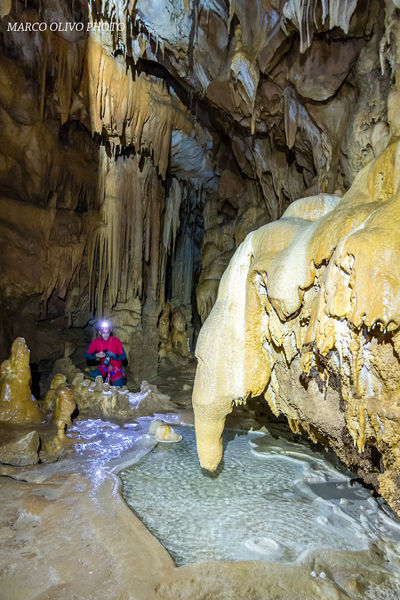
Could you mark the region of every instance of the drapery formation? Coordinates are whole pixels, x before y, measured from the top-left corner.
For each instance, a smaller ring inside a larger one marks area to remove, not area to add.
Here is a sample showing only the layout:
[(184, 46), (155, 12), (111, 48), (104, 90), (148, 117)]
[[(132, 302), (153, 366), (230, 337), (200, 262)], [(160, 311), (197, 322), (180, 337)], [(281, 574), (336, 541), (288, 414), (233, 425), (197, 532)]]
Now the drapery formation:
[(294, 432), (306, 432), (312, 439), (332, 446), (340, 457), (367, 480), (375, 485), (396, 511), (400, 512), (399, 483), (400, 477), (400, 400), (399, 355), (400, 315), (399, 236), (399, 143), (393, 143), (373, 162), (362, 170), (345, 196), (322, 194), (298, 200), (287, 209), (281, 219), (250, 233), (238, 248), (222, 278), (217, 300), (200, 334), (196, 352), (199, 361), (193, 399), (195, 409), (198, 447), (202, 465), (214, 471), (221, 457), (220, 438), (225, 418), (235, 404), (241, 404), (250, 397), (263, 395), (275, 415), (284, 414)]

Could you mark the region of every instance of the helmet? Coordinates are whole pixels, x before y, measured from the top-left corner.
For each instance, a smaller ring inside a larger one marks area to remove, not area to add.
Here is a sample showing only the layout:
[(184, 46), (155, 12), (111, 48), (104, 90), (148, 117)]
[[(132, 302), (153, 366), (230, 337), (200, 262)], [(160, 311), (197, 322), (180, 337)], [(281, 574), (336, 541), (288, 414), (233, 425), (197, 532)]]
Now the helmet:
[(110, 322), (105, 321), (101, 321), (99, 325), (98, 324), (98, 329), (100, 332), (111, 331), (111, 327), (109, 323)]

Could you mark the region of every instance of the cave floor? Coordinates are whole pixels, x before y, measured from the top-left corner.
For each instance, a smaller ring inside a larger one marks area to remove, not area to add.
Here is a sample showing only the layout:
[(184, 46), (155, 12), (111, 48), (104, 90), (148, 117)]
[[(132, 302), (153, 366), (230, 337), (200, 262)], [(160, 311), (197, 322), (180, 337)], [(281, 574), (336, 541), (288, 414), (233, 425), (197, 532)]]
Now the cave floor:
[[(149, 421), (154, 417), (144, 417), (128, 423), (120, 423), (79, 418), (68, 432), (68, 444), (61, 458), (55, 463), (21, 467), (0, 466), (0, 600), (153, 600), (243, 600), (314, 600), (365, 599), (362, 581), (373, 578), (377, 589), (385, 579), (385, 569), (370, 572), (368, 567), (375, 558), (377, 566), (383, 562), (382, 557), (372, 549), (367, 552), (320, 552), (308, 556), (302, 563), (278, 564), (265, 561), (213, 562), (176, 567), (170, 555), (128, 507), (120, 494), (119, 471), (153, 449), (156, 441), (147, 433)], [(190, 396), (194, 370), (168, 365), (156, 381), (161, 391), (171, 394), (175, 404), (186, 405)], [(162, 415), (170, 423), (193, 424), (193, 412), (189, 409)], [(50, 438), (54, 433), (52, 427), (48, 425), (36, 428), (43, 439)], [(0, 434), (2, 438), (21, 432), (21, 428), (3, 426)], [(311, 576), (313, 572), (329, 574), (326, 578)], [(390, 595), (375, 596), (380, 599), (394, 600)]]

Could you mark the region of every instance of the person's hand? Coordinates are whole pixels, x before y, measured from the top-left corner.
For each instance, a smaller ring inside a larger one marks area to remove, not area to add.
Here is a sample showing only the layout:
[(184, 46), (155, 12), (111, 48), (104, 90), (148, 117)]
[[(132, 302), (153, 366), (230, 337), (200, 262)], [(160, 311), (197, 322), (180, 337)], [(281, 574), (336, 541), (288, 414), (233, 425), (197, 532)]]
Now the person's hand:
[(108, 356), (112, 359), (116, 359), (116, 355), (117, 356), (115, 353), (108, 351)]
[(104, 352), (100, 352), (96, 354), (96, 358), (102, 359), (103, 358), (106, 356)]

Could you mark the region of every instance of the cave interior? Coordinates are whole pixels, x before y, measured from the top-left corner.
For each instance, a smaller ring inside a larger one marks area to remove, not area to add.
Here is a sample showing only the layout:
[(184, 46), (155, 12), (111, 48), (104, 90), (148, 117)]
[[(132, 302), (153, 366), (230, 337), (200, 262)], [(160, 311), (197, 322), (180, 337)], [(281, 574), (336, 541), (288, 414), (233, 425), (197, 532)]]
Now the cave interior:
[[(400, 1), (391, 0), (0, 0), (0, 479), (5, 499), (0, 521), (5, 569), (0, 578), (5, 600), (73, 598), (169, 599), (238, 598), (259, 599), (398, 598), (400, 574), (390, 583), (381, 566), (388, 555), (376, 551), (374, 575), (358, 555), (325, 555), (317, 578), (315, 563), (278, 564), (215, 562), (208, 572), (203, 564), (176, 568), (169, 554), (126, 508), (120, 497), (113, 460), (125, 464), (151, 450), (156, 442), (180, 442), (172, 424), (194, 424), (201, 467), (213, 478), (223, 471), (223, 427), (257, 431), (333, 453), (384, 506), (393, 524), (400, 515), (400, 73)], [(124, 347), (126, 382), (121, 389), (89, 378), (91, 368), (84, 355), (105, 319)], [(63, 532), (64, 556), (53, 537), (73, 516), (70, 500), (76, 502), (83, 542), (75, 531)], [(165, 420), (149, 442), (146, 419), (162, 414)], [(46, 562), (42, 577), (31, 574), (27, 557)], [(363, 583), (367, 577), (378, 581), (372, 590)]]

